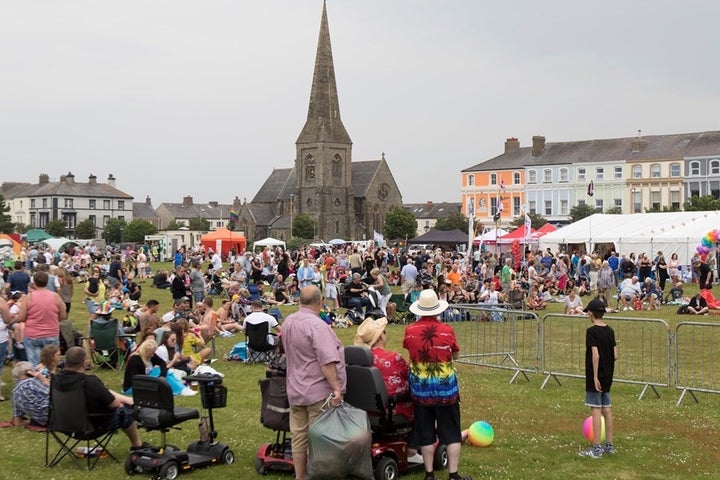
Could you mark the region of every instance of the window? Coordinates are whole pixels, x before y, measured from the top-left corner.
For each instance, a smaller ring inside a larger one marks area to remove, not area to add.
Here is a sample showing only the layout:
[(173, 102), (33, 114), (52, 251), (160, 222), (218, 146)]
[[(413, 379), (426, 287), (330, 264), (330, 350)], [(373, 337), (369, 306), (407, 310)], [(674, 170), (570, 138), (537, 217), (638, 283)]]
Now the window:
[(711, 160), (710, 163), (710, 173), (714, 175), (716, 175), (720, 174), (720, 160)]
[(473, 174), (469, 174), (467, 178), (468, 181), (467, 182), (468, 186), (474, 186), (474, 176)]
[(674, 210), (679, 210), (680, 208), (680, 191), (671, 191), (670, 194), (671, 208)]
[(521, 183), (521, 177), (519, 172), (514, 172), (513, 175), (513, 184), (518, 185)]
[(692, 161), (694, 162), (690, 162), (690, 175), (696, 176), (700, 175), (700, 162), (696, 161)]
[(35, 207), (36, 209), (36, 201), (35, 199), (31, 199), (30, 202), (30, 208), (34, 209)]
[(42, 228), (46, 227), (50, 220), (49, 217), (49, 212), (41, 212), (39, 215), (39, 219), (38, 228)]
[(641, 213), (642, 207), (642, 192), (637, 191), (633, 191), (632, 193), (633, 213)]
[(550, 169), (545, 169), (543, 172), (543, 182), (546, 183), (552, 183), (552, 170)]
[(64, 223), (66, 228), (74, 230), (76, 228), (77, 218), (75, 213), (67, 213), (63, 214), (62, 219)]
[(124, 201), (119, 200), (117, 203), (117, 209), (120, 210), (124, 210)]
[(670, 166), (670, 176), (673, 177), (680, 177), (681, 175), (680, 163), (672, 163)]
[(37, 226), (36, 221), (36, 215), (35, 213), (31, 213), (30, 216), (30, 226), (35, 227)]
[[(74, 203), (73, 199), (69, 198), (65, 198), (64, 201), (64, 208), (71, 209), (73, 208), (73, 203)], [(73, 228), (71, 227), (70, 227), (68, 228)]]
[(596, 180), (603, 180), (604, 178), (604, 167), (596, 167), (596, 177), (595, 175)]
[(125, 216), (118, 216), (117, 219), (123, 221), (125, 221)]
[(536, 205), (536, 201), (529, 201), (528, 203), (528, 207), (529, 213), (537, 214)]
[(581, 181), (585, 180), (586, 174), (586, 169), (583, 167), (579, 167), (577, 171), (577, 178), (580, 182)]
[(42, 208), (47, 208), (48, 204), (48, 202), (46, 198), (43, 198), (42, 201)]
[(622, 207), (622, 199), (618, 198), (615, 198), (613, 202), (614, 203), (614, 207)]
[(490, 213), (494, 215), (497, 211), (498, 200), (497, 197), (492, 197), (491, 200), (491, 209)]
[(89, 209), (93, 210), (96, 209), (96, 200), (94, 199), (90, 199), (89, 202)]
[(534, 170), (529, 170), (528, 173), (528, 183), (537, 183), (537, 172)]
[(103, 209), (106, 210), (110, 210), (111, 208), (111, 201), (109, 200), (103, 200)]
[(601, 211), (603, 210), (604, 206), (604, 200), (602, 199), (596, 199), (595, 202), (595, 208)]
[(88, 218), (92, 223), (93, 226), (97, 226), (97, 222), (96, 215), (89, 215)]
[(660, 192), (658, 191), (653, 191), (650, 193), (651, 209), (654, 210), (660, 210), (661, 206), (660, 205)]
[(710, 181), (709, 183), (710, 191), (710, 195), (714, 198), (720, 198), (720, 182), (718, 181)]
[(491, 174), (490, 175), (490, 184), (492, 185), (496, 185), (497, 183), (497, 174), (493, 173)]
[(560, 215), (567, 215), (570, 213), (569, 212), (568, 208), (569, 204), (568, 200), (560, 200)]
[(623, 177), (623, 170), (622, 166), (614, 166), (614, 178), (617, 179), (622, 179)]
[(515, 197), (511, 200), (513, 200), (513, 215), (516, 216), (520, 214), (520, 199), (519, 197)]
[(568, 177), (569, 172), (567, 168), (561, 168), (559, 171), (559, 181), (562, 182), (568, 182), (569, 176)]
[(109, 215), (105, 215), (104, 217), (103, 215), (103, 229), (106, 226), (110, 219), (110, 217)]
[(578, 200), (578, 206), (584, 206), (586, 205), (586, 201), (584, 200)]
[(696, 196), (699, 197), (700, 195), (700, 187), (698, 183), (691, 183), (689, 187), (690, 189), (690, 197)]
[(650, 174), (651, 178), (660, 178), (661, 176), (661, 168), (660, 164), (652, 164), (650, 167)]
[(632, 168), (632, 178), (637, 179), (642, 177), (642, 166), (640, 165), (633, 165)]
[(545, 200), (544, 203), (544, 207), (545, 215), (552, 215), (552, 201), (550, 200)]

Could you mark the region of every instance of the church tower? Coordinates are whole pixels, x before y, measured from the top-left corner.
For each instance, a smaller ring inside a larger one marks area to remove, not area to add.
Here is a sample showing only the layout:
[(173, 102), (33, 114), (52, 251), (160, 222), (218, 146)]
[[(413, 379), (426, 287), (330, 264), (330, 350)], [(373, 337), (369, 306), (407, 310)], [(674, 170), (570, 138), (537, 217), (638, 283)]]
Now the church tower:
[(355, 213), (351, 158), (352, 142), (341, 120), (326, 8), (324, 2), (322, 14), (307, 118), (306, 122), (296, 142), (295, 172), (297, 180), (297, 193), (292, 206), (295, 214), (307, 214), (317, 222), (317, 230), (315, 238), (327, 241), (333, 238), (352, 239), (354, 235)]

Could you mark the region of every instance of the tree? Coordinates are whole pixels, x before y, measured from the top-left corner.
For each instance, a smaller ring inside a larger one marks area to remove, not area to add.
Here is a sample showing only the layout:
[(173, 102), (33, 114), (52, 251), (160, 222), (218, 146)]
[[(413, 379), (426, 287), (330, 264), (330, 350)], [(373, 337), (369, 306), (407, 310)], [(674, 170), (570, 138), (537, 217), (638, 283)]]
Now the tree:
[(604, 212), (607, 214), (622, 214), (622, 207), (618, 206), (612, 206), (614, 207), (610, 207)]
[(417, 221), (411, 212), (400, 207), (396, 207), (389, 211), (386, 217), (384, 228), (384, 234), (386, 239), (395, 239), (414, 238), (417, 234)]
[(571, 222), (575, 222), (599, 212), (598, 209), (587, 204), (579, 204), (572, 207), (569, 215)]
[(77, 224), (75, 232), (76, 238), (81, 239), (94, 239), (96, 235), (96, 229), (94, 224), (91, 219), (87, 219)]
[(720, 210), (720, 199), (715, 198), (711, 195), (705, 195), (701, 197), (694, 195), (687, 200), (683, 205), (684, 211), (709, 211)]
[(293, 218), (292, 228), (293, 236), (303, 239), (313, 239), (315, 235), (316, 225), (315, 219), (306, 214), (299, 214)]
[(67, 233), (66, 224), (61, 220), (54, 220), (47, 223), (44, 229), (47, 233), (53, 236), (58, 237), (64, 237)]
[(231, 231), (234, 231), (236, 227), (236, 222), (232, 219), (227, 222), (226, 228)]
[(434, 229), (443, 231), (447, 231), (457, 229), (467, 233), (468, 229), (468, 218), (464, 216), (461, 212), (453, 212), (448, 216), (443, 218), (439, 218), (436, 223)]
[(0, 233), (6, 234), (13, 233), (15, 229), (15, 224), (11, 220), (10, 210), (10, 206), (5, 203), (4, 197), (0, 194)]
[[(548, 222), (546, 218), (539, 214), (535, 213), (529, 213), (527, 214), (531, 221), (531, 227), (537, 230)], [(511, 226), (517, 228), (525, 224), (525, 220), (524, 215), (520, 215), (511, 221)]]
[(182, 227), (185, 226), (181, 223), (177, 222), (177, 220), (171, 220), (165, 228), (165, 230), (178, 230)]
[(144, 242), (146, 235), (153, 235), (157, 233), (156, 227), (150, 222), (144, 219), (134, 219), (125, 226), (122, 236), (124, 242), (128, 242), (139, 243)]
[(103, 237), (108, 244), (119, 244), (122, 240), (122, 232), (126, 225), (125, 220), (114, 218), (110, 218), (107, 222), (103, 231)]
[(206, 231), (210, 230), (210, 222), (204, 217), (197, 217), (189, 220), (189, 229), (199, 231)]
[(24, 234), (28, 232), (31, 228), (30, 225), (25, 224), (21, 223), (17, 222), (19, 223), (15, 223), (15, 231), (20, 234)]

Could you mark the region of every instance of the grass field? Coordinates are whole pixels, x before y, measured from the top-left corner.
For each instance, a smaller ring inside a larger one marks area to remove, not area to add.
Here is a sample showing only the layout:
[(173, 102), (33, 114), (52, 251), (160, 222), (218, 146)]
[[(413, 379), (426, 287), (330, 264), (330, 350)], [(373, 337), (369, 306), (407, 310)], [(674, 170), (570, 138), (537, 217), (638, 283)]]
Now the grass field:
[[(488, 449), (463, 445), (460, 471), (479, 479), (674, 479), (717, 478), (720, 465), (720, 395), (698, 393), (699, 404), (688, 398), (680, 407), (674, 405), (680, 393), (674, 389), (660, 388), (660, 399), (650, 394), (642, 400), (637, 399), (640, 389), (637, 385), (615, 384), (613, 390), (617, 455), (596, 460), (578, 457), (577, 452), (588, 445), (581, 433), (582, 422), (589, 413), (584, 404), (584, 380), (564, 379), (562, 387), (552, 381), (541, 391), (542, 375), (531, 375), (529, 380), (509, 384), (509, 371), (458, 364), (461, 386), (463, 424), (468, 425), (476, 420), (487, 420), (495, 429), (495, 441)], [(226, 374), (224, 383), (229, 389), (227, 408), (215, 410), (219, 440), (230, 445), (236, 456), (235, 464), (188, 472), (186, 478), (291, 479), (289, 474), (270, 474), (263, 477), (255, 472), (253, 463), (258, 447), (275, 437), (259, 423), (260, 395), (257, 381), (264, 376), (264, 366), (218, 361), (212, 366)], [(44, 466), (45, 435), (20, 428), (0, 428), (0, 440), (6, 446), (0, 471), (0, 479), (26, 478), (71, 479), (107, 479), (126, 478), (122, 464), (102, 459), (93, 472), (83, 472), (67, 461), (49, 471)], [(168, 435), (169, 442), (182, 446), (197, 438), (195, 422), (187, 422), (181, 431), (171, 431)], [(146, 283), (142, 299), (158, 298), (164, 313), (171, 305), (169, 292), (153, 289)], [(70, 314), (78, 327), (87, 321), (79, 287)], [(674, 307), (665, 307), (659, 312), (647, 312), (667, 321), (672, 327), (689, 317), (676, 316)], [(404, 326), (388, 325), (389, 347), (400, 351)], [(122, 372), (95, 370), (110, 388), (120, 389)], [(119, 434), (112, 440), (111, 449), (123, 461), (129, 445), (125, 435)], [(217, 340), (217, 358), (222, 358), (242, 336)], [(337, 329), (337, 334), (345, 344), (351, 344), (355, 329)], [(178, 405), (200, 408), (199, 398), (177, 397)], [(0, 421), (11, 419), (11, 406), (9, 401), (0, 403)], [(5, 397), (9, 398), (12, 380), (7, 366), (3, 374)], [(156, 444), (159, 434), (142, 432), (145, 441)], [(401, 477), (411, 480), (421, 480), (422, 473)], [(559, 304), (551, 304), (548, 311), (559, 312)], [(296, 307), (283, 308), (285, 316)], [(702, 319), (711, 322), (718, 317), (709, 316)], [(440, 472), (440, 478), (447, 478), (447, 472)], [(639, 317), (644, 313), (632, 312)]]

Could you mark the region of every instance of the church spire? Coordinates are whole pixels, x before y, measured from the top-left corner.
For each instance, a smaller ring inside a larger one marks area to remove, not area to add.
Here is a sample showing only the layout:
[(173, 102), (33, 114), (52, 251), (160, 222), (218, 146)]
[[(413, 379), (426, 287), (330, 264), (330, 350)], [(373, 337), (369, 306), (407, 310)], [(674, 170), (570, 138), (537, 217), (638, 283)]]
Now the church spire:
[(341, 120), (340, 115), (329, 29), (328, 24), (326, 6), (324, 1), (320, 28), (307, 119), (296, 143), (300, 144), (320, 142), (345, 143), (351, 143), (350, 138)]

